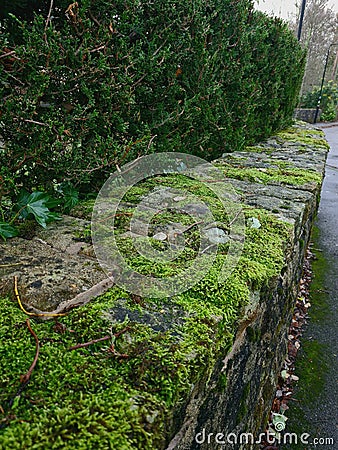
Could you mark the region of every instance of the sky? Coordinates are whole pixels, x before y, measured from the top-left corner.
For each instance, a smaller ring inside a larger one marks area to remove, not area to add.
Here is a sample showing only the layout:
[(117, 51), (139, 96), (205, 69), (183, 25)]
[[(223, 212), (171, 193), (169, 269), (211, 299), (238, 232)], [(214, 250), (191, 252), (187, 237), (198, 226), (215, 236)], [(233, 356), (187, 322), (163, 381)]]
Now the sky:
[[(301, 4), (303, 0), (255, 0), (256, 8), (263, 11), (283, 18), (284, 19), (288, 19), (290, 15), (296, 13), (297, 9), (295, 5), (296, 3)], [(334, 11), (338, 12), (338, 0), (330, 0), (328, 4)]]

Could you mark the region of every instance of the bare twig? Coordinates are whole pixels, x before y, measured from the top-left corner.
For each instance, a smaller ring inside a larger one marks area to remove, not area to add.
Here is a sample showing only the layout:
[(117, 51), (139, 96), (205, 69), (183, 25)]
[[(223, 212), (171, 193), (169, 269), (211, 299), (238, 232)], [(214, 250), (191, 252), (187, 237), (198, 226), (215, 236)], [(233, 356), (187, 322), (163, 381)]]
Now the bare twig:
[(243, 211), (242, 210), (241, 208), (239, 211), (238, 210), (235, 216), (230, 222), (228, 225), (228, 227), (231, 227), (232, 225), (237, 219)]
[(46, 312), (37, 312), (39, 313), (33, 312), (28, 312), (23, 306), (20, 297), (18, 289), (18, 283), (17, 276), (14, 276), (14, 292), (20, 308), (25, 314), (32, 316), (36, 316), (40, 317), (49, 316), (53, 317), (58, 316), (63, 316), (67, 314), (54, 313)]
[(22, 263), (18, 263), (4, 264), (0, 264), (0, 268), (3, 268), (17, 266), (24, 264), (21, 262)]
[(197, 222), (196, 222), (190, 225), (184, 229), (183, 228), (182, 233), (184, 233), (188, 231), (195, 226), (204, 223), (204, 221), (199, 221)]
[(154, 57), (161, 49), (162, 48), (163, 48), (166, 43), (167, 43), (168, 39), (166, 39), (155, 51), (152, 56)]
[[(1, 55), (0, 54), (0, 59), (5, 57), (10, 56), (15, 54), (15, 50), (11, 50), (13, 51), (10, 51)], [(18, 59), (17, 57), (16, 59)]]
[(146, 76), (148, 74), (145, 74), (143, 75), (134, 83), (133, 84), (131, 87), (133, 88), (137, 86)]
[(92, 20), (96, 23), (96, 25), (100, 27), (101, 25), (101, 24), (98, 20), (92, 13), (89, 9), (88, 11), (89, 15)]
[(49, 317), (66, 315), (68, 311), (76, 307), (84, 305), (94, 298), (102, 294), (115, 284), (111, 277), (101, 281), (84, 292), (82, 292), (70, 300), (63, 301), (59, 305), (55, 310), (50, 312), (46, 312), (42, 311), (30, 306), (30, 309), (34, 312), (30, 313), (26, 312), (23, 308), (20, 308), (28, 314), (48, 319)]
[(121, 336), (123, 334), (129, 330), (130, 330), (130, 327), (128, 326), (126, 327), (120, 331), (114, 334), (114, 337), (117, 338)]
[(119, 353), (115, 348), (114, 343), (108, 348), (108, 352), (112, 354), (115, 357), (125, 359), (129, 358), (129, 355), (125, 353)]
[(111, 336), (109, 335), (103, 337), (98, 339), (92, 340), (88, 342), (80, 344), (78, 344), (69, 348), (68, 350), (75, 350), (75, 349), (87, 347), (93, 344), (104, 341), (111, 339)]
[(23, 86), (25, 86), (25, 83), (21, 81), (21, 80), (17, 78), (9, 72), (5, 70), (6, 74), (10, 77), (12, 78), (17, 82)]
[(150, 148), (153, 141), (157, 136), (156, 134), (153, 136), (152, 136), (149, 142), (147, 147), (147, 151), (149, 151)]
[(47, 38), (46, 33), (50, 20), (52, 10), (53, 6), (53, 1), (55, 0), (51, 0), (50, 3), (49, 11), (47, 17), (44, 30), (44, 34), (43, 36), (46, 43), (47, 43)]
[(36, 124), (42, 126), (50, 127), (48, 126), (50, 125), (40, 122), (29, 119), (23, 119), (24, 122)]
[(24, 384), (28, 382), (35, 367), (38, 359), (40, 346), (39, 345), (39, 341), (37, 336), (31, 327), (29, 319), (26, 319), (26, 324), (30, 332), (31, 333), (35, 340), (36, 346), (36, 353), (33, 362), (30, 367), (26, 374), (20, 377), (20, 382)]
[[(111, 339), (113, 337), (110, 335), (106, 335), (106, 336), (86, 342), (87, 343), (78, 344), (69, 348), (68, 350), (75, 350), (75, 349), (87, 347), (93, 344)], [(127, 327), (120, 331), (112, 335), (116, 338), (117, 338), (123, 334), (131, 328), (128, 325)]]
[(89, 51), (89, 53), (91, 53), (102, 50), (103, 49), (106, 47), (106, 44), (104, 44), (96, 48)]
[(202, 255), (203, 254), (208, 250), (211, 248), (216, 246), (218, 244), (210, 244), (210, 245), (203, 249), (200, 254)]

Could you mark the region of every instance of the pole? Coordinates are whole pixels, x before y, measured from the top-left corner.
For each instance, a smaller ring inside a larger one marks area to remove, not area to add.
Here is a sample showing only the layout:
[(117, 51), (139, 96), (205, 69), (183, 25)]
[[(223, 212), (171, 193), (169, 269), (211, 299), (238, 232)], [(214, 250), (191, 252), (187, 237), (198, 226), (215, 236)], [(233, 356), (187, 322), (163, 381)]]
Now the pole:
[(326, 57), (323, 74), (321, 84), (320, 91), (317, 104), (314, 120), (314, 122), (315, 124), (317, 120), (321, 102), (323, 89), (325, 78), (327, 68), (328, 64), (330, 50), (332, 46), (338, 45), (338, 41), (337, 43), (331, 43), (328, 48), (327, 52)]
[(300, 16), (298, 29), (298, 33), (297, 38), (299, 42), (301, 38), (301, 35), (303, 23), (304, 16), (306, 4), (306, 0), (302, 0), (302, 4)]

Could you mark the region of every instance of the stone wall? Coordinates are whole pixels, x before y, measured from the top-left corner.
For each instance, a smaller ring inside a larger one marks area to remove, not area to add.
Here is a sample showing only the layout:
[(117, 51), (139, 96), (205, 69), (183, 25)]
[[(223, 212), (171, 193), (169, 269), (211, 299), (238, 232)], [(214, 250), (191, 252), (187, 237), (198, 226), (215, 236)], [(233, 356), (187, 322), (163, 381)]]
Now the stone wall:
[[(161, 300), (140, 297), (115, 286), (85, 305), (78, 301), (56, 318), (56, 324), (47, 321), (54, 316), (34, 316), (35, 308), (53, 310), (78, 294), (76, 299), (104, 277), (94, 258), (88, 231), (93, 203), (79, 206), (70, 218), (27, 236), (0, 243), (1, 257), (0, 309), (5, 312), (1, 323), (0, 348), (4, 349), (0, 403), (0, 411), (4, 416), (0, 430), (0, 448), (26, 449), (33, 442), (37, 449), (54, 448), (148, 450), (242, 449), (248, 445), (219, 443), (230, 437), (235, 442), (243, 432), (257, 437), (264, 430), (282, 361), (286, 354), (287, 334), (312, 224), (317, 211), (328, 146), (321, 131), (303, 123), (282, 132), (265, 142), (241, 152), (226, 154), (214, 163), (231, 182), (239, 197), (246, 219), (253, 218), (262, 225), (259, 229), (246, 228), (245, 248), (230, 283), (217, 284), (217, 276), (211, 269), (203, 280), (184, 294)], [(17, 295), (5, 297), (12, 289), (13, 276), (17, 278), (22, 302), (30, 313), (32, 326), (41, 343), (38, 363), (27, 386), (19, 386), (20, 375), (29, 368), (34, 356), (34, 340), (28, 341), (27, 312), (19, 308)], [(219, 226), (227, 230), (213, 197), (205, 199), (214, 205)], [(129, 201), (140, 199), (144, 191), (142, 186), (136, 188)], [(134, 204), (127, 204), (123, 218), (132, 215)], [(163, 185), (167, 178), (155, 179), (155, 188)], [(186, 240), (192, 242), (198, 236), (191, 230)], [(78, 343), (89, 343), (87, 348), (80, 348)], [(181, 187), (179, 178), (171, 180)], [(154, 264), (149, 266), (152, 273), (156, 268)], [(190, 223), (182, 225), (190, 230)]]
[[(182, 427), (169, 444), (166, 450), (201, 449), (243, 449), (249, 446), (239, 443), (241, 433), (251, 433), (258, 440), (260, 433), (264, 432), (282, 362), (286, 354), (287, 342), (287, 331), (290, 324), (299, 281), (301, 276), (305, 250), (309, 240), (311, 228), (317, 211), (321, 187), (321, 182), (294, 186), (255, 183), (233, 180), (232, 182), (241, 194), (246, 204), (269, 210), (283, 220), (292, 224), (292, 230), (289, 241), (285, 243), (285, 264), (279, 276), (271, 279), (268, 287), (251, 293), (251, 302), (247, 307), (239, 324), (236, 338), (229, 354), (220, 356), (208, 383), (196, 386), (182, 416)], [(273, 166), (276, 160), (283, 160), (297, 168), (314, 171), (323, 176), (327, 150), (325, 144), (314, 129), (302, 126), (304, 140), (285, 135), (272, 139), (261, 145), (255, 151), (252, 147), (249, 154), (244, 152), (225, 156), (226, 161), (238, 167), (265, 168)]]
[[(313, 124), (314, 122), (316, 112), (316, 108), (296, 108), (294, 112), (294, 116), (296, 119), (304, 121)], [(322, 111), (320, 108), (318, 112), (317, 122), (319, 121)]]

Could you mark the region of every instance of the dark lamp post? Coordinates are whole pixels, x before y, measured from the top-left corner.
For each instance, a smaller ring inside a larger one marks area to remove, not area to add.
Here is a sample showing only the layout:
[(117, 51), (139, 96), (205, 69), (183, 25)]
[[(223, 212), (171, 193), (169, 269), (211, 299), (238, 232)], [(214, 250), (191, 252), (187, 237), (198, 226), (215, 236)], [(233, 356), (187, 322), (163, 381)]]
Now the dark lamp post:
[(306, 4), (306, 0), (302, 0), (302, 4), (300, 16), (298, 29), (298, 33), (297, 36), (299, 42), (301, 38), (301, 35), (303, 23), (304, 16)]
[(337, 43), (331, 43), (328, 48), (325, 61), (324, 69), (322, 77), (321, 85), (318, 100), (315, 115), (314, 119), (314, 123), (318, 122), (317, 121), (319, 111), (322, 97), (323, 88), (325, 80), (326, 71), (327, 69), (330, 51), (331, 47), (337, 45), (338, 45), (338, 41)]

